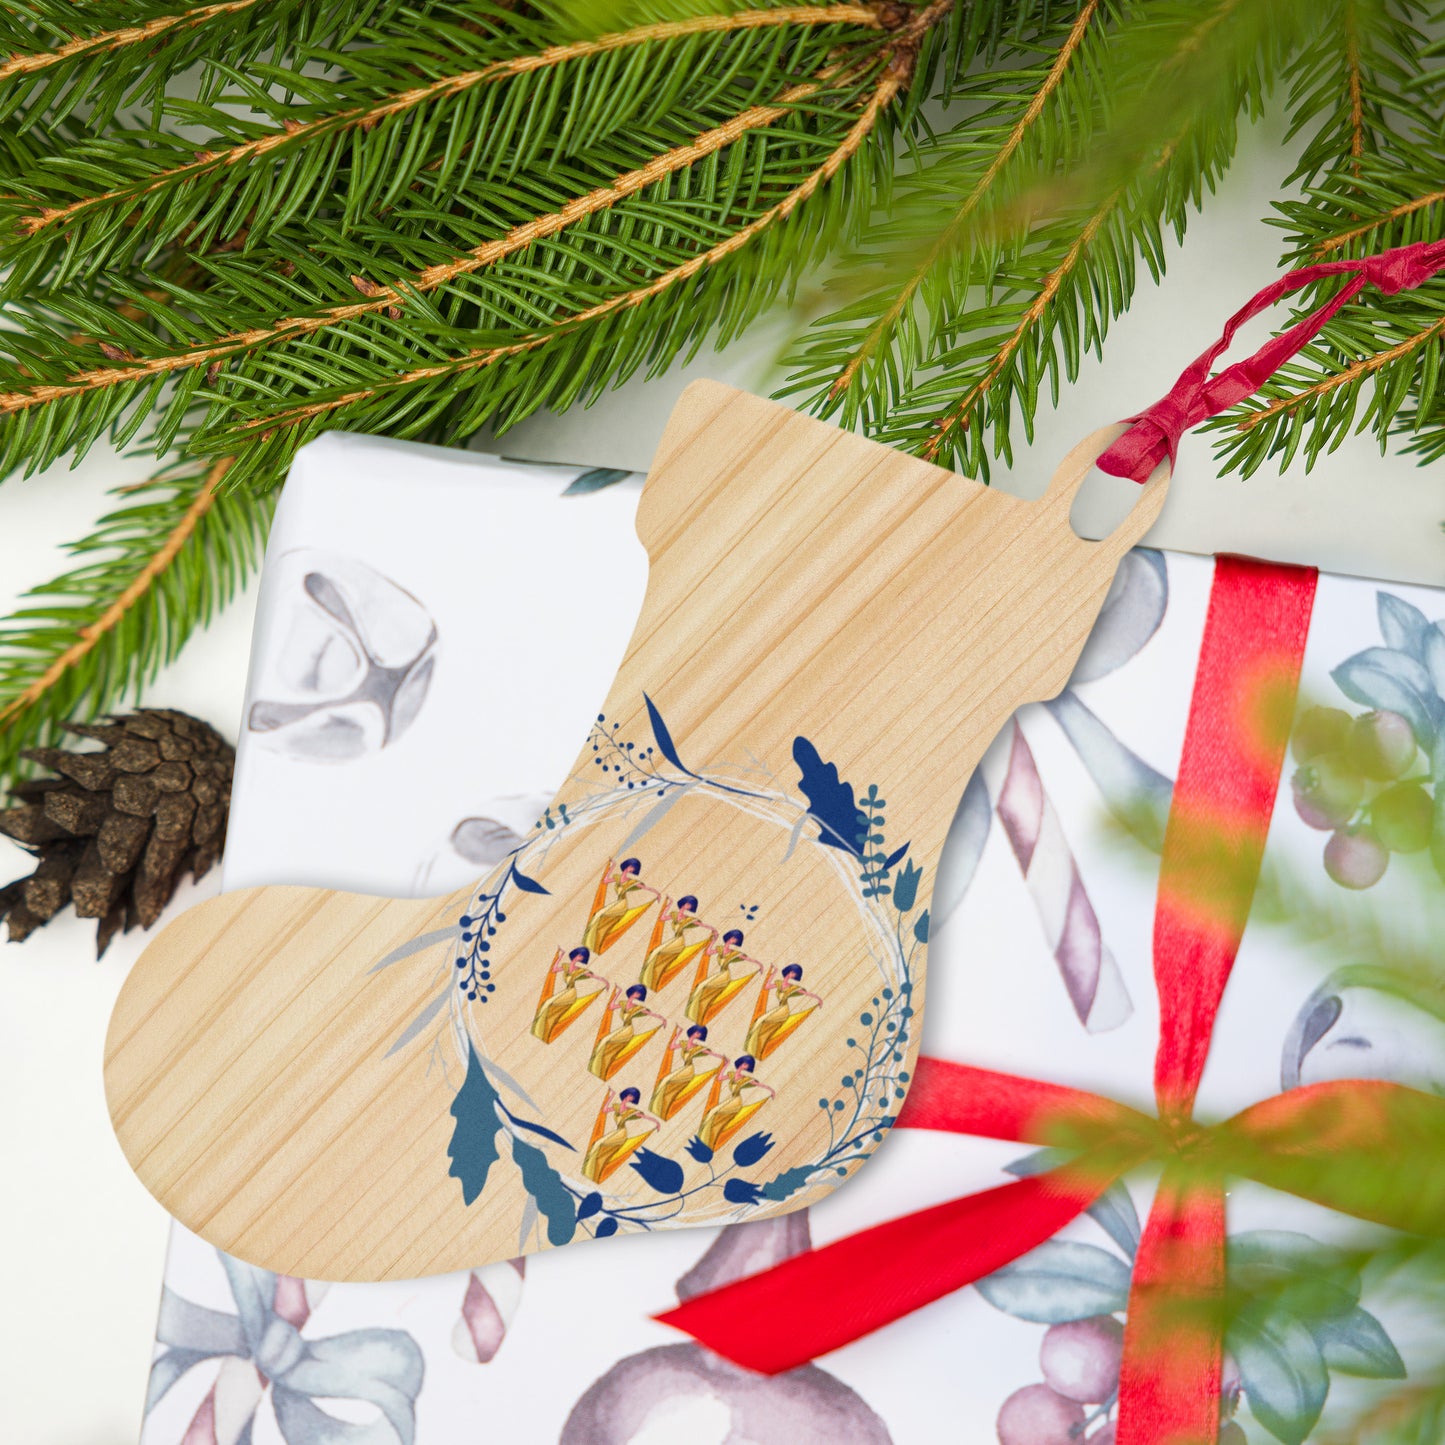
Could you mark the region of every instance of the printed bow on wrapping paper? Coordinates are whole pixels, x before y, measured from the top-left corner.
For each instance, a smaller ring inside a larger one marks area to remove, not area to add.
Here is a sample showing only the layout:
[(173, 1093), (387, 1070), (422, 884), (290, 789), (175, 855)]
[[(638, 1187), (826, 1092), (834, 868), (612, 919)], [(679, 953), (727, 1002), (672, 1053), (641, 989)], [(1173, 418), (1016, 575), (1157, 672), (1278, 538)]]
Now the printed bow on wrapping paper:
[(1116, 1445), (1201, 1445), (1218, 1437), (1225, 1271), (1225, 1169), (1358, 1218), (1420, 1234), (1444, 1234), (1445, 1099), (1379, 1080), (1346, 1080), (1292, 1089), (1215, 1126), (1195, 1121), (1193, 1108), (1219, 1005), (1242, 938), (1278, 787), (1315, 587), (1313, 571), (1223, 558), (1216, 565), (1187, 728), (1163, 846), (1154, 933), (1154, 971), (1161, 1004), (1154, 1116), (1079, 1089), (923, 1058), (897, 1125), (1071, 1148), (1072, 1159), (1058, 1168), (875, 1226), (681, 1305), (660, 1317), (739, 1364), (768, 1373), (784, 1371), (854, 1340), (1001, 1268), (1048, 1240), (1130, 1170), (1162, 1165), (1161, 1182), (1135, 1260), (1125, 1327)]
[[(301, 1333), (318, 1298), (315, 1285), (248, 1266), (218, 1251), (238, 1312), (232, 1314), (202, 1306), (164, 1289), (156, 1338), (164, 1348), (153, 1364), (146, 1404), (147, 1415), (187, 1372), (206, 1361), (221, 1360), (221, 1371), (192, 1420), (181, 1445), (250, 1445), (255, 1419), (268, 1391), (277, 1426), (287, 1445), (414, 1445), (415, 1405), (424, 1379), (423, 1353), (408, 1332), (370, 1327), (316, 1339), (305, 1339)], [(378, 1417), (361, 1423), (339, 1418), (321, 1408), (316, 1400), (357, 1401), (375, 1407)]]

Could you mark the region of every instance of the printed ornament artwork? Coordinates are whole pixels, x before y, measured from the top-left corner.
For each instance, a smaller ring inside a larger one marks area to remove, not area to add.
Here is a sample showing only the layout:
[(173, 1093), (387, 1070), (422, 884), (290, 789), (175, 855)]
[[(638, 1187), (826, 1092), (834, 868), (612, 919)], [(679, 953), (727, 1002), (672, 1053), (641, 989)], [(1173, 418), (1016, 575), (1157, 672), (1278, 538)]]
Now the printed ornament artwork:
[[(1097, 434), (1071, 453), (1041, 501), (1024, 502), (724, 386), (695, 383), (677, 405), (641, 499), (637, 528), (650, 557), (649, 589), (626, 656), (569, 780), (538, 821), (477, 886), (421, 902), (284, 886), (242, 890), (193, 908), (153, 943), (125, 984), (110, 1027), (105, 1076), (118, 1139), (144, 1183), (182, 1223), (227, 1252), (279, 1273), (326, 1279), (389, 1279), (469, 1268), (586, 1238), (767, 1217), (812, 1204), (857, 1169), (894, 1123), (916, 1059), (934, 868), (962, 790), (990, 740), (1021, 702), (1057, 694), (1068, 678), (1122, 556), (1158, 514), (1165, 481), (1154, 479), (1121, 527), (1102, 543), (1081, 541), (1068, 524), (1076, 488), (1118, 429)], [(593, 626), (630, 626), (606, 612), (606, 557), (598, 557)]]

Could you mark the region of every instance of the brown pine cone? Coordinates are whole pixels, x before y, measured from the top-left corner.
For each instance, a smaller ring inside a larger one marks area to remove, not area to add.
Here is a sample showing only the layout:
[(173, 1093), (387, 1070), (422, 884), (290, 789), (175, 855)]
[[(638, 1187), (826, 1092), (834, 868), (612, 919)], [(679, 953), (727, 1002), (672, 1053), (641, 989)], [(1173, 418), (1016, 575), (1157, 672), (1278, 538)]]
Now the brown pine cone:
[(0, 812), (0, 831), (22, 844), (39, 861), (32, 875), (0, 888), (0, 918), (7, 920), (10, 941), (21, 941), (72, 901), (79, 917), (98, 919), (97, 958), (117, 932), (155, 923), (187, 869), (199, 880), (218, 859), (223, 849), (235, 752), (211, 727), (175, 710), (147, 709), (96, 724), (66, 723), (66, 731), (103, 744), (98, 750), (79, 752), (58, 748), (28, 749), (23, 755), (60, 776), (15, 784), (11, 806)]

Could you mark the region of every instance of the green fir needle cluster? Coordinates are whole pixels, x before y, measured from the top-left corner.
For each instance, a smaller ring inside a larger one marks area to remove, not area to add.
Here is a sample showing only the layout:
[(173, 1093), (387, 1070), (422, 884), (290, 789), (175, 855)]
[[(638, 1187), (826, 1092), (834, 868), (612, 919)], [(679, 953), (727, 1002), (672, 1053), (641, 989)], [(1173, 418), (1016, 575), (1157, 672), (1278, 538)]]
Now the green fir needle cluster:
[[(808, 296), (816, 315), (788, 352), (783, 395), (889, 442), (984, 478), (1130, 302), (1141, 267), (1158, 277), (1167, 232), (1180, 233), (1231, 163), (1241, 123), (1279, 99), (1303, 141), (1298, 197), (1279, 203), (1283, 261), (1353, 255), (1439, 233), (1443, 220), (1439, 0), (937, 0), (786, 4), (776, 0), (220, 0), (13, 0), (0, 19), (0, 472), (32, 472), (108, 438), (170, 464), (76, 546), (76, 564), (0, 625), (0, 781), (63, 717), (99, 713), (135, 691), (228, 596), (254, 564), (273, 492), (297, 447), (329, 428), (451, 441), (581, 401), (747, 329), (764, 310)], [(1311, 458), (1358, 425), (1433, 457), (1445, 450), (1445, 410), (1438, 392), (1445, 285), (1350, 306), (1268, 390), (1224, 422), (1223, 460), (1246, 473), (1270, 456)]]

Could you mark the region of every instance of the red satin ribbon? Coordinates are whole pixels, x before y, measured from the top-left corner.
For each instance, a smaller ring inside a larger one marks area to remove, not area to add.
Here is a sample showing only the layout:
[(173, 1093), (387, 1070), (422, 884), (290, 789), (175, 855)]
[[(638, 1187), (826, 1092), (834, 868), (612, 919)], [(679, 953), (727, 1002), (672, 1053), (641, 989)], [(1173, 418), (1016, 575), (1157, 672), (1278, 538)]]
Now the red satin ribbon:
[[(1069, 1165), (875, 1226), (708, 1294), (657, 1317), (739, 1364), (768, 1374), (784, 1371), (853, 1341), (990, 1273), (1049, 1239), (1127, 1171), (1149, 1161), (1163, 1163), (1164, 1173), (1136, 1255), (1127, 1314), (1117, 1445), (1213, 1441), (1217, 1435), (1222, 1346), (1215, 1304), (1224, 1288), (1224, 1181), (1199, 1174), (1212, 1129), (1193, 1120), (1192, 1109), (1221, 997), (1237, 953), (1269, 826), (1315, 589), (1315, 571), (1222, 557), (1216, 566), (1188, 723), (1163, 850), (1154, 935), (1154, 963), (1162, 1016), (1155, 1071), (1157, 1118), (1085, 1091), (922, 1057), (897, 1125), (1056, 1145), (1063, 1129), (1089, 1142)], [(1419, 1165), (1415, 1136), (1445, 1129), (1445, 1101), (1388, 1083), (1353, 1081), (1297, 1089), (1254, 1106), (1221, 1126), (1259, 1152), (1251, 1177), (1337, 1209), (1405, 1229), (1434, 1229), (1400, 1190), (1382, 1205), (1375, 1195), (1354, 1197), (1335, 1171), (1313, 1182), (1308, 1165), (1356, 1149), (1375, 1166), (1397, 1152), (1402, 1170)]]
[[(1166, 456), (1173, 465), (1182, 433), (1255, 392), (1282, 365), (1306, 346), (1338, 311), (1370, 284), (1387, 294), (1414, 288), (1445, 269), (1445, 241), (1417, 243), (1364, 258), (1315, 264), (1290, 271), (1260, 292), (1228, 321), (1220, 338), (1189, 366), (1166, 396), (1143, 412), (1126, 419), (1133, 426), (1097, 460), (1103, 471), (1143, 483)], [(1251, 357), (1210, 378), (1209, 369), (1230, 343), (1240, 326), (1287, 295), (1337, 273), (1353, 277), (1334, 298), (1267, 343)]]

